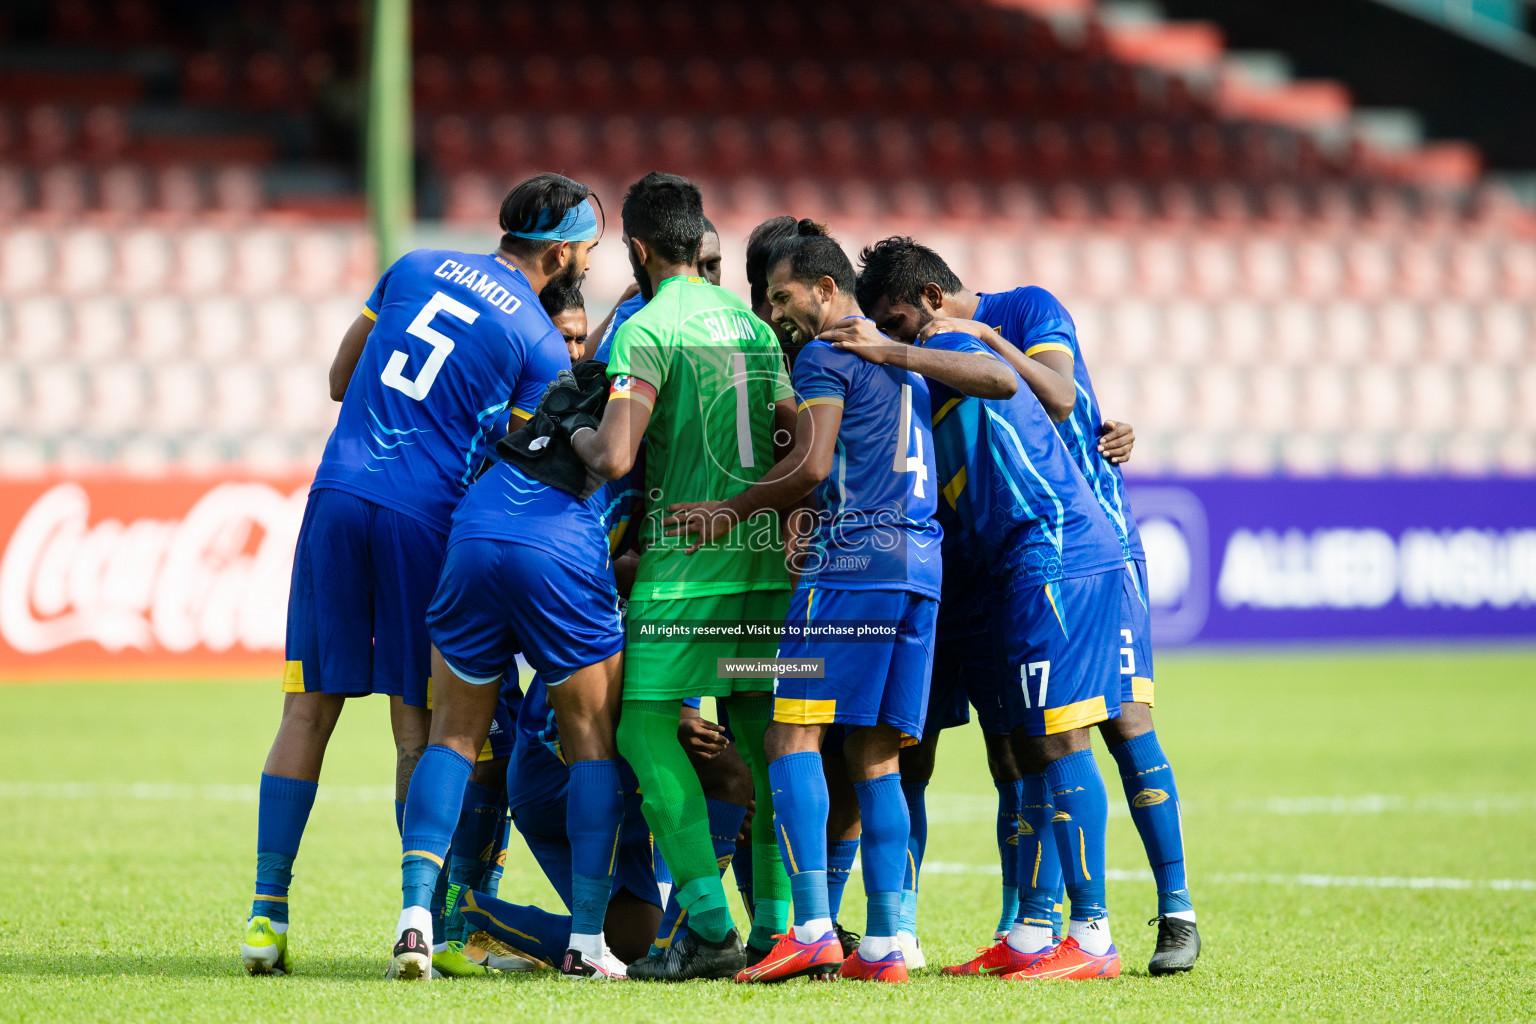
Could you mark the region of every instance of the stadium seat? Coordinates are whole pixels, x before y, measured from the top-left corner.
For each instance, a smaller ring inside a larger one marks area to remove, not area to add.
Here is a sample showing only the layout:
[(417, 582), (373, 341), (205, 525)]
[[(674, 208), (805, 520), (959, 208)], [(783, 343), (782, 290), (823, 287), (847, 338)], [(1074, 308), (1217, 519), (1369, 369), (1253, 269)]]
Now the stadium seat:
[[(253, 357), (275, 367), (316, 353), (315, 341), (309, 331), (309, 305), (291, 296), (276, 296), (254, 304), (251, 352)], [(341, 336), (337, 335), (325, 350), (327, 362), (336, 345), (341, 344)]]
[(1326, 303), (1320, 309), (1321, 330), (1320, 347), (1321, 358), (1331, 363), (1342, 365), (1356, 365), (1369, 358), (1374, 329), (1369, 310), (1360, 303), (1345, 301)]
[(117, 287), (126, 294), (144, 294), (159, 291), (171, 282), (176, 258), (171, 238), (164, 232), (152, 228), (140, 227), (129, 231), (117, 239), (118, 250)]
[(137, 429), (143, 424), (147, 405), (147, 386), (145, 370), (140, 364), (129, 362), (108, 362), (91, 365), (87, 371), (89, 396), (84, 418), (84, 425), (94, 431), (111, 434), (121, 434)]
[(271, 404), (269, 376), (265, 368), (245, 363), (218, 364), (212, 371), (212, 414), (210, 422), (215, 429), (229, 433), (241, 433), (260, 427)]
[(97, 207), (104, 212), (126, 221), (136, 218), (149, 206), (149, 189), (143, 169), (137, 165), (121, 164), (103, 169), (97, 176)]
[(233, 265), (230, 283), (242, 293), (254, 295), (270, 294), (289, 283), (289, 257), (288, 238), (284, 232), (259, 229), (235, 234), (233, 241)]
[(177, 267), (175, 284), (180, 290), (192, 294), (212, 292), (224, 288), (230, 281), (233, 259), (229, 237), (225, 233), (209, 229), (193, 229), (177, 236)]
[(1286, 367), (1264, 364), (1249, 370), (1249, 395), (1244, 419), (1260, 428), (1281, 434), (1294, 430), (1297, 422), (1297, 385), (1294, 371)]
[(115, 271), (115, 253), (109, 237), (102, 231), (86, 228), (64, 232), (57, 240), (58, 269), (57, 286), (66, 294), (82, 295), (97, 292), (107, 286)]
[(65, 352), (70, 333), (70, 312), (67, 302), (56, 296), (44, 294), (11, 299), (10, 331), (12, 340), (8, 357), (25, 362), (42, 363), (60, 358)]
[(1355, 372), (1355, 392), (1353, 404), (1356, 426), (1362, 429), (1380, 429), (1384, 424), (1401, 423), (1404, 398), (1401, 370), (1384, 365), (1369, 365)]
[(71, 305), (74, 338), (68, 348), (73, 357), (90, 365), (100, 360), (121, 357), (128, 349), (132, 326), (127, 305), (116, 295), (101, 294), (74, 301)]
[(1510, 376), (1503, 368), (1484, 364), (1473, 364), (1461, 374), (1463, 392), (1460, 406), (1466, 412), (1459, 425), (1489, 432), (1501, 431), (1508, 428), (1512, 411), (1512, 392)]
[(219, 365), (239, 356), (246, 347), (246, 337), (250, 316), (249, 305), (231, 296), (214, 296), (189, 302), (191, 322), (189, 353), (195, 358), (210, 365)]
[(1483, 357), (1489, 361), (1513, 366), (1536, 360), (1536, 352), (1532, 346), (1532, 326), (1530, 312), (1526, 307), (1516, 303), (1498, 302), (1483, 307), (1479, 312), (1480, 341), (1479, 349)]
[(77, 428), (83, 417), (86, 395), (82, 371), (76, 363), (57, 361), (32, 366), (27, 373), (27, 383), (29, 402), (24, 421), (30, 430), (45, 434), (60, 432)]
[(157, 361), (181, 356), (187, 350), (189, 328), (185, 302), (173, 296), (155, 296), (136, 300), (133, 304), (132, 354), (140, 360)]

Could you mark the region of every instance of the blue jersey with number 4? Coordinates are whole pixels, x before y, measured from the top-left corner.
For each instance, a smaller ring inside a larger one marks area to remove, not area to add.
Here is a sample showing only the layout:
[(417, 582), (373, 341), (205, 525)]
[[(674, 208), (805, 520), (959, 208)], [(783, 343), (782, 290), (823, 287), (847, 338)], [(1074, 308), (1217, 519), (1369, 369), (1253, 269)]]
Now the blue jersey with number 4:
[(494, 433), (503, 429), (510, 410), (527, 416), (558, 372), (571, 364), (564, 344), (523, 273), (499, 256), (420, 249), (397, 260), (380, 279), (363, 312), (376, 320), (349, 384), (313, 486), (338, 489), (411, 516), (447, 533), (454, 509), (480, 466)]
[(1119, 535), (1124, 559), (1145, 559), (1138, 528), (1127, 498), (1121, 469), (1102, 457), (1097, 450), (1103, 420), (1069, 312), (1049, 291), (1030, 285), (1006, 292), (982, 294), (973, 318), (987, 324), (1030, 357), (1042, 351), (1059, 351), (1072, 356), (1076, 399), (1071, 415), (1056, 427), (1078, 467)]
[[(931, 383), (934, 412), (933, 429), (943, 500), (960, 529), (957, 564), (982, 567), (1003, 585), (1005, 593), (1024, 585), (1040, 585), (1117, 569), (1122, 565), (1121, 542), (1036, 396), (1024, 385), (1009, 399), (987, 400), (968, 398), (937, 382)], [(968, 334), (945, 332), (922, 342), (924, 348), (991, 354), (987, 347)], [(982, 591), (979, 579), (972, 590)]]
[(791, 377), (802, 410), (820, 404), (838, 404), (843, 410), (831, 473), (816, 489), (820, 518), (800, 582), (802, 588), (909, 590), (936, 599), (940, 598), (942, 529), (934, 519), (937, 491), (933, 466), (929, 392), (925, 378), (893, 366), (875, 364), (816, 339), (800, 350)]

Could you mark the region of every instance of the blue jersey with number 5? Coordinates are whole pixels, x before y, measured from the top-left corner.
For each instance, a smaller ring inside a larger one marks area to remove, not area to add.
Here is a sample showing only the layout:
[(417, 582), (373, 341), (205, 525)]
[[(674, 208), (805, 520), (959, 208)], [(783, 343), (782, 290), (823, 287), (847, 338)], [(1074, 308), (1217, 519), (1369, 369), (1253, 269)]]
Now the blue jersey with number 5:
[(523, 273), (499, 256), (420, 249), (399, 259), (381, 277), (363, 312), (376, 320), (349, 384), (313, 486), (342, 490), (419, 519), (446, 534), (455, 508), (480, 465), (493, 434), (503, 431), (510, 411), (529, 416), (549, 382), (570, 363), (565, 346)]
[(818, 404), (838, 404), (843, 410), (831, 473), (817, 488), (819, 520), (799, 585), (804, 588), (909, 590), (936, 599), (940, 598), (942, 529), (934, 519), (938, 491), (932, 460), (929, 390), (925, 378), (893, 366), (875, 364), (815, 339), (797, 355), (791, 378), (802, 410)]

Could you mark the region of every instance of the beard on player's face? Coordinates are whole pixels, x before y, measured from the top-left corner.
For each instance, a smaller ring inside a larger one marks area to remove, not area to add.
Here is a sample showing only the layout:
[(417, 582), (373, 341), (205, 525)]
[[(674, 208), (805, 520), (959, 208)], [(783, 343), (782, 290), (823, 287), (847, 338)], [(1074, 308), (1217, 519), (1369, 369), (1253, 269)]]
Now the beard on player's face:
[(653, 290), (649, 275), (644, 266), (632, 241), (626, 240), (627, 251), (633, 274), (641, 297), (645, 302), (649, 302), (653, 296)]

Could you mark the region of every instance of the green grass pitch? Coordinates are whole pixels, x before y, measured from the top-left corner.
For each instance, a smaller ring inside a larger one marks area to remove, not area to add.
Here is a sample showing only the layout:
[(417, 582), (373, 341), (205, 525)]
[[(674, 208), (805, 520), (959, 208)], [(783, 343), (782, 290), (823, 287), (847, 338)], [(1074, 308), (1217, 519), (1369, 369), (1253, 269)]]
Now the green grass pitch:
[[(567, 984), (555, 977), (500, 977), (409, 986), (383, 981), (399, 900), (398, 845), (388, 793), (393, 758), (383, 700), (354, 701), (335, 736), (292, 889), (296, 976), (247, 979), (236, 953), (251, 890), (257, 775), (280, 713), (276, 682), (0, 686), (0, 1020), (597, 1021), (929, 1021), (1532, 1020), (1536, 1006), (1536, 652), (1416, 652), (1166, 656), (1159, 664), (1157, 722), (1182, 790), (1191, 881), (1206, 948), (1197, 971), (1184, 977), (1148, 978), (1155, 894), (1108, 758), (1102, 759), (1111, 792), (1109, 902), (1126, 974), (1116, 981), (1021, 984), (937, 977), (937, 966), (964, 958), (989, 935), (997, 913), (992, 793), (976, 731), (948, 733), (929, 795), (931, 833), (919, 926), (932, 964), (909, 987), (795, 982), (761, 989), (718, 982), (675, 987)], [(515, 835), (502, 895), (551, 905), (555, 898)], [(850, 928), (863, 925), (858, 875), (845, 901)]]

